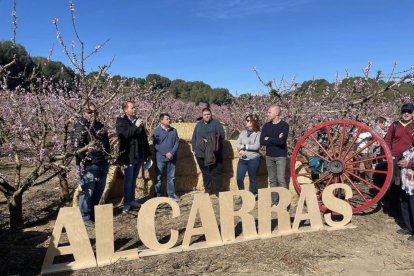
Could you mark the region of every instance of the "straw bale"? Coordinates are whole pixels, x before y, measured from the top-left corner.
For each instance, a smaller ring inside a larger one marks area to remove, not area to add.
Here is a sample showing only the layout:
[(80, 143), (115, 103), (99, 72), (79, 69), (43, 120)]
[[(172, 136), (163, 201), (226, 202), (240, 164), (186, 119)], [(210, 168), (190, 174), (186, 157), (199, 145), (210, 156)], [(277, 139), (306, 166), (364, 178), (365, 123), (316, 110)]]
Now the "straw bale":
[(185, 140), (185, 141), (189, 141), (191, 142), (194, 130), (196, 123), (174, 123), (170, 125), (175, 128), (177, 131), (179, 138)]
[(222, 165), (222, 173), (233, 173), (235, 176), (237, 169), (237, 165), (238, 159), (223, 158)]
[(198, 190), (200, 191), (204, 190), (204, 187), (201, 173), (194, 175), (187, 175), (177, 176), (175, 180), (175, 183), (176, 191), (181, 192), (186, 192)]
[(235, 158), (239, 157), (239, 153), (237, 150), (236, 146), (236, 141), (234, 140), (224, 140), (223, 143), (223, 158)]
[(108, 173), (106, 186), (102, 197), (103, 200), (115, 198), (123, 197), (123, 184), (124, 176), (123, 167), (114, 165), (110, 167)]
[[(191, 150), (191, 139), (192, 133), (195, 123), (181, 123), (173, 125), (181, 132), (186, 130), (192, 132), (186, 136), (181, 136), (176, 167), (175, 183), (176, 191), (182, 193), (196, 190), (200, 191), (204, 191), (203, 178), (195, 157)], [(233, 190), (237, 190), (237, 181), (236, 176), (239, 159), (238, 151), (235, 146), (236, 141), (232, 141), (224, 140), (222, 176), (223, 191)], [(136, 192), (136, 198), (138, 199), (154, 193), (154, 187), (156, 179), (155, 172), (155, 163), (148, 171), (142, 172), (142, 169), (137, 179)], [(107, 186), (111, 183), (109, 188), (106, 187), (107, 197), (109, 199), (123, 196), (123, 167), (111, 166), (107, 181)], [(261, 156), (261, 164), (257, 175), (257, 188), (268, 188), (268, 177), (265, 156)], [(295, 189), (290, 174), (290, 160), (287, 158), (286, 175), (286, 182), (293, 196), (292, 205), (296, 204), (298, 198), (298, 194)], [(245, 189), (249, 190), (249, 178), (247, 172), (244, 179)], [(299, 181), (307, 183), (311, 182), (309, 178), (301, 177)], [(165, 193), (166, 179), (166, 174), (163, 177), (163, 193)], [(153, 145), (150, 145), (153, 160), (155, 160)], [(297, 164), (296, 169), (305, 170), (298, 167), (302, 164)], [(214, 187), (214, 182), (211, 186)]]
[(82, 189), (80, 185), (79, 184), (74, 193), (73, 199), (72, 206), (73, 207), (77, 207), (79, 204), (79, 198), (80, 194), (82, 191)]
[(201, 172), (197, 163), (195, 156), (193, 156), (188, 158), (182, 159), (178, 159), (176, 165), (176, 176), (191, 175), (195, 175), (201, 173)]
[(185, 159), (191, 157), (195, 156), (194, 155), (192, 151), (192, 146), (191, 141), (187, 141), (182, 139), (179, 139), (179, 145), (177, 153), (177, 158), (178, 160)]

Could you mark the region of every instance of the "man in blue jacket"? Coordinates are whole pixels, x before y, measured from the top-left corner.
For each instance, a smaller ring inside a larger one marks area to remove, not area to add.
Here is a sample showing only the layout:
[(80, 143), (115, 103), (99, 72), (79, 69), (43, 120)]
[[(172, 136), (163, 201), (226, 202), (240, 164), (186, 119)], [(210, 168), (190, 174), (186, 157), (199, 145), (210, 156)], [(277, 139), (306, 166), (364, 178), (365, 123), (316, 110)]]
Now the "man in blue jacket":
[[(222, 190), (222, 163), (223, 155), (222, 157), (223, 147), (223, 140), (225, 136), (224, 129), (221, 123), (216, 120), (212, 118), (212, 114), (210, 108), (204, 108), (202, 111), (203, 119), (196, 124), (192, 138), (192, 151), (196, 154), (197, 161), (203, 176), (203, 180), (205, 191), (205, 193), (210, 193), (211, 189), (211, 181), (214, 185), (214, 191), (217, 197)], [(209, 132), (219, 133), (220, 135), (218, 150), (216, 153), (216, 162), (213, 164), (205, 165), (205, 153), (201, 150), (199, 146), (197, 145), (200, 139)]]
[(182, 200), (176, 195), (175, 190), (174, 182), (176, 166), (177, 156), (177, 152), (179, 144), (179, 140), (178, 135), (176, 129), (170, 126), (170, 117), (168, 113), (161, 113), (159, 117), (160, 121), (160, 126), (154, 129), (152, 137), (153, 142), (156, 152), (155, 159), (156, 157), (156, 173), (155, 196), (159, 197), (161, 196), (162, 178), (165, 168), (167, 168), (167, 193), (169, 197), (176, 201)]

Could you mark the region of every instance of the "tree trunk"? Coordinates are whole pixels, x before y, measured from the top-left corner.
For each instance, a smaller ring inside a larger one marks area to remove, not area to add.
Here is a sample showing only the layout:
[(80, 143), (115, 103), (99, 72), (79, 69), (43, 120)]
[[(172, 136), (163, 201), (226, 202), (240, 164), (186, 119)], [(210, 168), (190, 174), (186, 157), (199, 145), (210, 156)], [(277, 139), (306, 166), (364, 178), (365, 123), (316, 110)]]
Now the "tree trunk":
[(10, 217), (10, 228), (14, 229), (23, 226), (22, 204), (22, 194), (21, 194), (17, 196), (14, 195), (10, 197), (7, 197), (7, 201), (9, 209)]
[(63, 172), (58, 174), (60, 187), (61, 187), (60, 200), (63, 202), (68, 202), (70, 199), (70, 197), (68, 185), (67, 176), (66, 172)]

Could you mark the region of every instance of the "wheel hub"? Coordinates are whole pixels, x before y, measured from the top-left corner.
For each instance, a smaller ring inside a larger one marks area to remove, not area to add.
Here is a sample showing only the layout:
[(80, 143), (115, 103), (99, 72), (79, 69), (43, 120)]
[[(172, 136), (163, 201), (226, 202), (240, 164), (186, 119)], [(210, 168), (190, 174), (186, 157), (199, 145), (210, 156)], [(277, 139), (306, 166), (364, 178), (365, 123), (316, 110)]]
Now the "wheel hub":
[(329, 169), (331, 173), (338, 174), (343, 172), (344, 170), (344, 165), (342, 161), (343, 160), (335, 159), (329, 163)]

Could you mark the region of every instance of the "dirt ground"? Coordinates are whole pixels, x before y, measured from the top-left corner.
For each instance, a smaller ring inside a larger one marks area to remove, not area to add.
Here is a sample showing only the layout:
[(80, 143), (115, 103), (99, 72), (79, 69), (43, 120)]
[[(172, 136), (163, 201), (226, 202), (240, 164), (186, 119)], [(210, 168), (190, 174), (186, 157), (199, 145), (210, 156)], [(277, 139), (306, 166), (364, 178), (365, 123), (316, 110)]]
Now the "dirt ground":
[[(321, 231), (304, 233), (262, 240), (258, 240), (193, 251), (146, 257), (131, 261), (119, 261), (109, 266), (55, 274), (57, 275), (220, 275), (414, 275), (414, 242), (407, 241), (407, 236), (397, 235), (396, 231), (402, 226), (401, 222), (384, 214), (383, 207), (387, 202), (382, 200), (372, 208), (353, 216), (352, 223), (358, 228), (333, 231)], [(44, 185), (32, 187), (24, 196), (24, 213), (25, 227), (13, 232), (8, 229), (8, 215), (6, 198), (0, 193), (0, 275), (40, 275), (42, 264), (59, 209), (59, 187), (56, 181)], [(136, 226), (138, 210), (127, 214), (122, 214), (122, 207), (114, 207), (114, 233), (116, 250), (145, 249), (138, 236)], [(158, 237), (167, 241), (169, 237), (169, 229), (177, 229), (180, 233), (178, 244), (182, 242), (188, 217), (195, 192), (181, 195), (183, 200), (179, 202), (181, 214), (179, 218), (171, 219), (170, 208), (165, 206), (158, 209), (156, 220), (157, 224), (156, 228)], [(216, 196), (210, 197), (219, 223), (219, 204)], [(95, 248), (95, 229), (87, 228), (92, 246)], [(241, 228), (240, 223), (235, 222), (236, 235), (240, 234)], [(6, 165), (0, 163), (1, 172), (11, 170)], [(296, 209), (292, 207), (289, 211), (293, 219)], [(257, 219), (257, 204), (253, 213)], [(275, 216), (272, 221), (273, 226), (277, 224)], [(203, 236), (195, 239), (205, 240)], [(66, 244), (64, 239), (60, 245)], [(62, 260), (72, 260), (67, 257)], [(138, 200), (143, 203), (145, 199)]]

